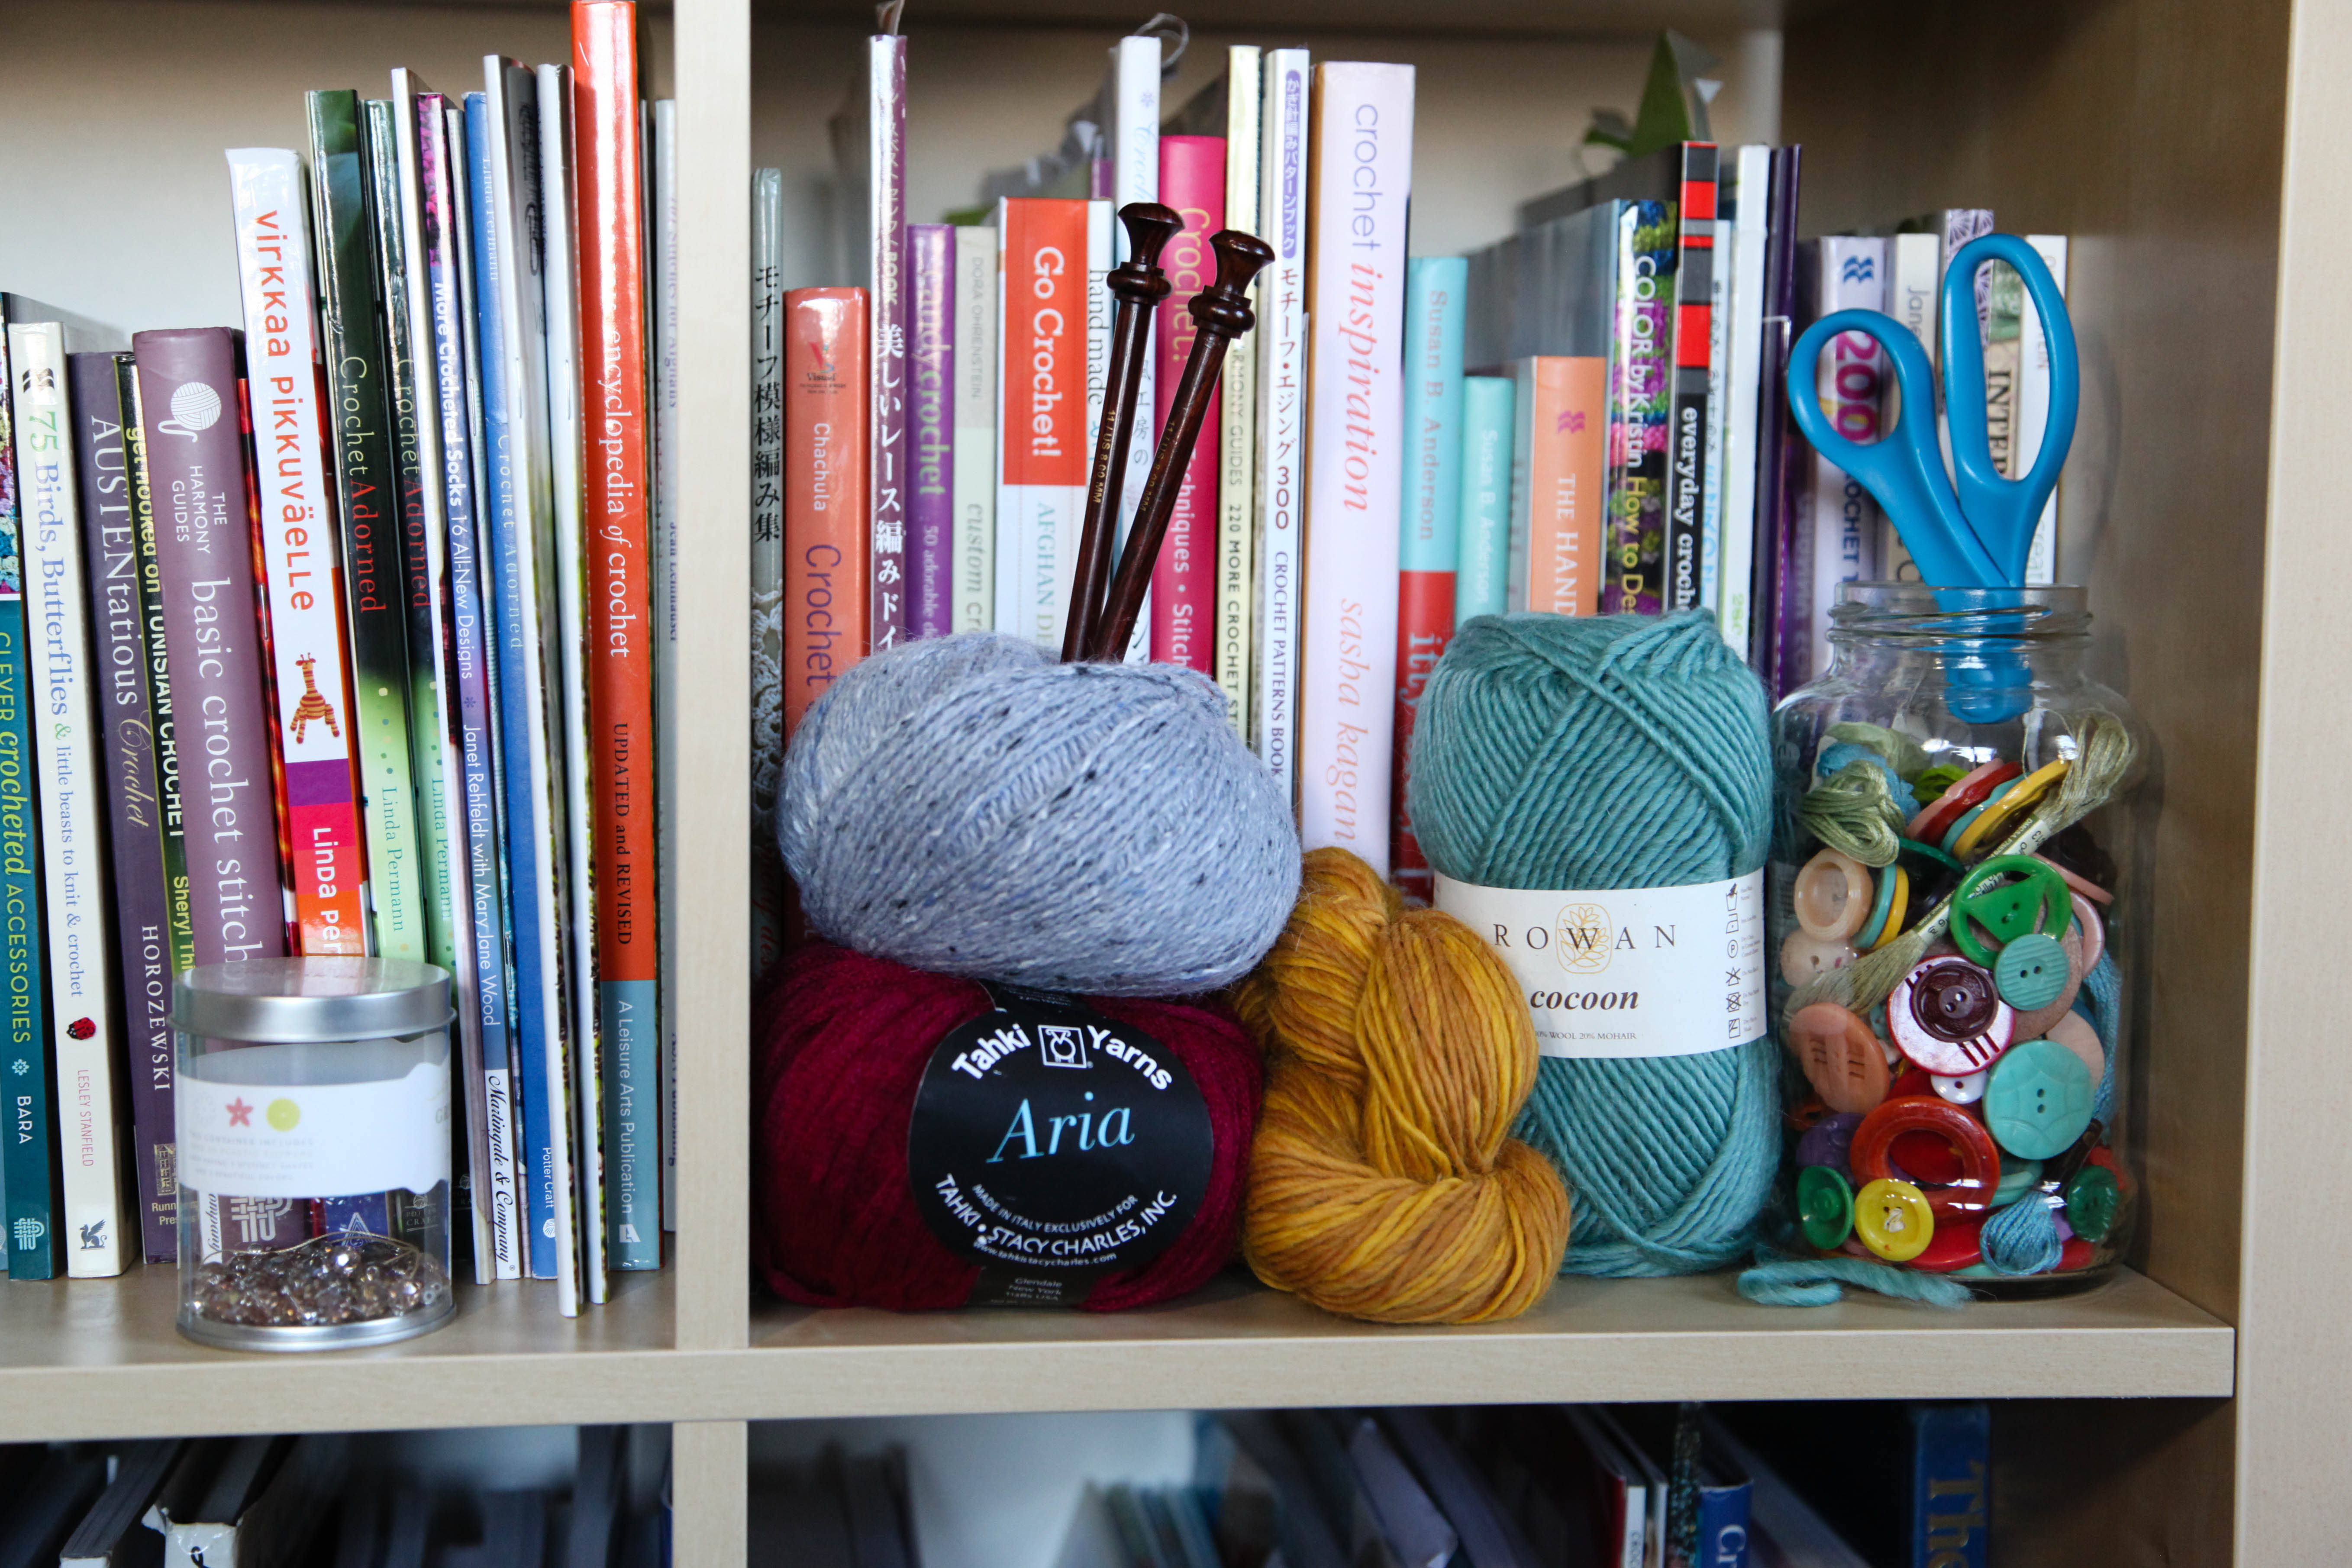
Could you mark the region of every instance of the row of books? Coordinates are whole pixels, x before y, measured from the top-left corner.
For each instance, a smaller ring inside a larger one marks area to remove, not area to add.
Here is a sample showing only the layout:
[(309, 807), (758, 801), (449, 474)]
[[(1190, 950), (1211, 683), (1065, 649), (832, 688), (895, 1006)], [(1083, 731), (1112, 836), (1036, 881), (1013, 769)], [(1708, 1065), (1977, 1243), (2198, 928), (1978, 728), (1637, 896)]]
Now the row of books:
[(1923, 1568), (1980, 1568), (1988, 1558), (1990, 1422), (1985, 1405), (1880, 1405), (1870, 1406), (1590, 1405), (1218, 1413), (1200, 1417), (1189, 1485), (1087, 1485), (1056, 1555), (1055, 1568), (1857, 1568), (1865, 1563)]
[[(236, 149), (226, 154), (245, 323), (114, 338), (63, 313), (6, 298), (12, 491), (0, 488), (0, 522), (24, 551), (0, 597), (0, 874), (14, 1136), (3, 1159), (13, 1276), (100, 1275), (176, 1256), (170, 984), (185, 967), (273, 954), (370, 954), (436, 963), (453, 974), (465, 1115), (456, 1119), (458, 1235), (478, 1279), (555, 1279), (565, 1312), (604, 1297), (611, 1270), (658, 1268), (665, 1221), (667, 1017), (659, 901), (674, 617), (666, 579), (675, 505), (676, 140), (671, 105), (641, 100), (635, 5), (594, 0), (572, 7), (575, 66), (485, 59), (482, 90), (446, 96), (395, 68), (388, 99), (311, 92), (308, 150)], [(386, 1194), (319, 1198), (244, 1216), (225, 1247), (282, 1247), (330, 1226), (389, 1232)]]
[[(665, 1568), (670, 1558), (667, 1475), (644, 1489), (633, 1485), (627, 1427), (580, 1427), (576, 1471), (570, 1488), (439, 1490), (405, 1469), (372, 1464), (347, 1435), (327, 1434), (19, 1446), (0, 1450), (0, 1568), (193, 1568), (234, 1563), (239, 1568)], [(643, 1489), (656, 1497), (652, 1506), (631, 1508), (632, 1493)]]
[[(1112, 312), (1103, 276), (1124, 254), (1117, 207), (1159, 199), (1185, 220), (1161, 260), (1174, 290), (1160, 309), (1140, 412), (1167, 395), (1192, 339), (1182, 302), (1213, 276), (1205, 237), (1224, 226), (1260, 233), (1277, 255), (1256, 285), (1256, 332), (1231, 354), (1152, 579), (1151, 607), (1129, 656), (1186, 664), (1220, 683), (1235, 726), (1294, 796), (1307, 843), (1347, 846), (1418, 892), (1429, 878), (1402, 809), (1404, 767), (1419, 692), (1458, 623), (1475, 614), (1707, 611), (1779, 695), (1826, 666), (1828, 611), (1838, 581), (1903, 572), (1908, 561), (1861, 489), (1811, 451), (1787, 414), (1789, 345), (1814, 314), (1865, 303), (1893, 311), (1934, 348), (1937, 286), (1958, 247), (1991, 226), (1983, 210), (1941, 212), (1885, 235), (1799, 240), (1800, 148), (1679, 142), (1522, 205), (1516, 233), (1468, 257), (1409, 257), (1414, 75), (1410, 66), (1311, 61), (1307, 50), (1233, 46), (1221, 78), (1171, 114), (1159, 112), (1161, 39), (1147, 31), (1113, 45), (1099, 100), (1073, 117), (1062, 149), (987, 181), (995, 202), (961, 226), (905, 222), (905, 37), (871, 38), (835, 140), (845, 200), (843, 287), (782, 290), (777, 273), (780, 176), (759, 175), (753, 260), (755, 811), (766, 822), (784, 739), (796, 718), (858, 657), (911, 637), (993, 627), (1058, 648), (1103, 392)], [(2027, 373), (2041, 331), (2014, 274), (1997, 267), (1979, 299), (1996, 436), (2021, 473), (2038, 445), (2042, 381)], [(1875, 431), (1891, 391), (1874, 343), (1846, 333), (1820, 367), (1821, 392), (1846, 429)], [(782, 930), (772, 866), (754, 921), (762, 968)], [(1121, 502), (1131, 516), (1150, 442), (1138, 441)], [(2054, 563), (2054, 500), (2034, 558), (2037, 582)], [(2064, 241), (2036, 239), (2063, 284)]]
[(908, 1457), (904, 1448), (891, 1446), (876, 1454), (848, 1454), (836, 1443), (804, 1462), (757, 1465), (752, 1472), (746, 1531), (751, 1562), (792, 1564), (795, 1568), (919, 1568), (922, 1562), (908, 1490)]

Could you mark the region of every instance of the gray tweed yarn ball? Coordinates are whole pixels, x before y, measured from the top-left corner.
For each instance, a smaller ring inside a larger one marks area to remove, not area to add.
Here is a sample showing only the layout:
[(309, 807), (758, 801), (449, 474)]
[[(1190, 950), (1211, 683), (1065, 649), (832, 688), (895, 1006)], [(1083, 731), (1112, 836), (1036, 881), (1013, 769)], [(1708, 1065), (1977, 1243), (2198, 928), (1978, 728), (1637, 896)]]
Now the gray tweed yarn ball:
[(929, 971), (1087, 994), (1168, 996), (1215, 990), (1248, 973), (1281, 932), (1299, 889), (1300, 850), (1287, 800), (1228, 726), (1223, 695), (1199, 673), (1169, 665), (1063, 664), (1034, 643), (993, 633), (911, 641), (857, 665), (811, 708), (789, 744), (778, 796), (779, 844), (814, 929), (836, 943)]

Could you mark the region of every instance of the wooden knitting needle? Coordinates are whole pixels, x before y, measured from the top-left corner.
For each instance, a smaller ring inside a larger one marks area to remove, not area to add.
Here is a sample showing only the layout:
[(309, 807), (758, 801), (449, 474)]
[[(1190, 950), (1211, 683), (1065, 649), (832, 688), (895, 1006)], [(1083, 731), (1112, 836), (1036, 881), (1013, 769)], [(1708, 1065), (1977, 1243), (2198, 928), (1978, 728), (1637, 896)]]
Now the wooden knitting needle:
[(1188, 310), (1199, 329), (1174, 395), (1168, 422), (1163, 427), (1141, 500), (1087, 657), (1097, 660), (1115, 660), (1124, 655), (1203, 421), (1228, 345), (1255, 326), (1246, 291), (1256, 273), (1276, 257), (1271, 247), (1256, 237), (1228, 229), (1213, 236), (1210, 242), (1218, 258), (1217, 279), (1189, 301)]
[(1099, 424), (1086, 514), (1082, 524), (1062, 658), (1066, 662), (1081, 659), (1098, 624), (1113, 563), (1121, 496), (1155, 307), (1172, 288), (1157, 263), (1165, 246), (1183, 226), (1177, 212), (1159, 203), (1131, 203), (1118, 212), (1129, 237), (1129, 258), (1108, 274), (1108, 288), (1118, 300), (1106, 380), (1108, 399)]

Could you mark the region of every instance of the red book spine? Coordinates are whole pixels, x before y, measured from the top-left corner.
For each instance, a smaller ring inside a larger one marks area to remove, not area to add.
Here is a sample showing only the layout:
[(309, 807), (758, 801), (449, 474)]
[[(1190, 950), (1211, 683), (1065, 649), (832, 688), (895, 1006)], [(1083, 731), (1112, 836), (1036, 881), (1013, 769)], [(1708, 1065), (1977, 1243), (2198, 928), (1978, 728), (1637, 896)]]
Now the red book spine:
[[(589, 767), (593, 805), (599, 991), (610, 1009), (618, 987), (643, 985), (649, 994), (658, 972), (654, 914), (652, 774), (654, 736), (647, 552), (646, 307), (641, 240), (643, 204), (635, 5), (626, 0), (582, 0), (572, 6), (581, 328), (588, 475), (584, 524), (589, 542)], [(650, 1007), (640, 1023), (650, 1034)]]
[[(1153, 574), (1150, 610), (1150, 658), (1213, 674), (1220, 440), (1220, 394), (1213, 388), (1197, 446), (1186, 468)], [(1223, 226), (1226, 140), (1221, 137), (1163, 136), (1160, 142), (1160, 200), (1180, 214), (1184, 226), (1166, 246), (1161, 262), (1173, 289), (1158, 308), (1155, 428), (1164, 425), (1198, 330), (1184, 306), (1215, 277), (1215, 259), (1207, 239)]]
[(1395, 782), (1391, 837), (1391, 879), (1407, 893), (1427, 900), (1433, 891), (1433, 874), (1419, 847), (1407, 811), (1407, 763), (1417, 707), (1428, 679), (1454, 633), (1455, 607), (1455, 573), (1433, 571), (1401, 571), (1399, 574), (1398, 665), (1401, 679), (1392, 743), (1391, 777)]
[(856, 288), (809, 288), (786, 292), (784, 326), (785, 470), (783, 659), (784, 724), (788, 735), (831, 683), (863, 657), (868, 644), (869, 496), (867, 402), (870, 366), (867, 293)]

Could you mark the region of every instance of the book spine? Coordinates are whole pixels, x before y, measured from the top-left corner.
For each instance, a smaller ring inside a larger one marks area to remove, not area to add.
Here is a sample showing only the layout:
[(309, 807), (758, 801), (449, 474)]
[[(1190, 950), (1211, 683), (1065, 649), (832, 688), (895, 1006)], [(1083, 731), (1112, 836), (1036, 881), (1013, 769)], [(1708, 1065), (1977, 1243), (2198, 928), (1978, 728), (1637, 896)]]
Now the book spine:
[(130, 355), (79, 353), (69, 356), (85, 559), (89, 566), (98, 711), (97, 742), (108, 798), (116, 942), (140, 1227), (146, 1259), (166, 1263), (176, 1258), (176, 1197), (169, 1189), (173, 1162), (170, 905), (164, 862), (155, 742), (140, 580), (139, 533), (152, 529), (152, 511), (134, 411), (125, 402), (122, 373)]
[(586, 541), (586, 458), (578, 279), (575, 94), (570, 67), (542, 64), (537, 70), (542, 194), (540, 238), (546, 327), (551, 491), (553, 501), (554, 621), (559, 649), (566, 900), (566, 984), (572, 1051), (570, 1092), (580, 1272), (586, 1299), (593, 1305), (608, 1299), (604, 1193), (602, 1035), (597, 987), (598, 912), (593, 877), (594, 811), (591, 773)]
[(1756, 655), (1751, 661), (1773, 700), (1786, 693), (1790, 645), (1782, 609), (1783, 589), (1791, 580), (1790, 549), (1794, 533), (1789, 483), (1793, 434), (1786, 399), (1785, 373), (1795, 333), (1794, 312), (1797, 207), (1801, 168), (1801, 149), (1794, 146), (1771, 149), (1768, 182), (1763, 349), (1759, 377), (1756, 586), (1752, 595)]
[(996, 518), (997, 301), (998, 234), (992, 227), (966, 226), (956, 229), (953, 498), (955, 512), (954, 632), (993, 629)]
[(645, 294), (637, 236), (643, 202), (635, 135), (638, 91), (634, 5), (625, 0), (584, 0), (573, 9), (579, 174), (581, 342), (586, 354), (584, 382), (593, 387), (587, 510), (598, 544), (589, 610), (589, 645), (598, 652), (590, 676), (590, 768), (595, 794), (599, 1012), (604, 1060), (607, 1267), (625, 1270), (658, 1268), (660, 1245), (656, 1166), (658, 962), (649, 815), (633, 791), (655, 733), (647, 640)]
[(1763, 282), (1768, 238), (1770, 149), (1759, 144), (1740, 147), (1727, 188), (1729, 207), (1721, 222), (1735, 233), (1726, 273), (1729, 279), (1724, 446), (1721, 487), (1720, 618), (1726, 642), (1743, 660), (1752, 659), (1756, 604), (1752, 592), (1758, 523), (1757, 449), (1764, 322)]
[[(474, 176), (469, 184), (486, 467), (492, 479), (482, 511), (489, 585), (488, 634), (496, 649), (496, 764), (504, 793), (501, 824), (507, 912), (512, 934), (509, 1013), (518, 1129), (523, 1268), (530, 1278), (556, 1279), (570, 1202), (555, 1144), (563, 1121), (554, 1100), (562, 1049), (556, 1005), (561, 994), (554, 922), (560, 879), (550, 856), (555, 833), (546, 734), (545, 626), (541, 609), (537, 549), (546, 495), (542, 390), (530, 372), (533, 357), (543, 353), (543, 328), (526, 321), (522, 300), (541, 297), (523, 214), (535, 204), (535, 105), (513, 100), (533, 89), (527, 72), (509, 81), (497, 56), (486, 61), (487, 93), (467, 95), (467, 143)], [(520, 144), (510, 127), (517, 119), (530, 122), (530, 142)]]
[(860, 659), (867, 644), (865, 618), (869, 605), (858, 588), (867, 580), (869, 466), (866, 447), (870, 334), (866, 289), (829, 288), (791, 290), (783, 297), (784, 485), (784, 727), (789, 735), (814, 700)]
[[(1879, 524), (1876, 504), (1864, 487), (1828, 458), (1815, 452), (1811, 462), (1813, 495), (1811, 672), (1816, 675), (1829, 668), (1831, 615), (1840, 584), (1874, 577)], [(1885, 355), (1876, 340), (1864, 331), (1838, 333), (1818, 363), (1816, 390), (1822, 411), (1847, 438), (1867, 444), (1880, 437)], [(1884, 238), (1835, 237), (1820, 239), (1818, 317), (1848, 309), (1881, 310), (1885, 303), (1885, 242)]]
[(869, 459), (872, 468), (871, 602), (867, 617), (872, 651), (882, 651), (903, 641), (908, 632), (906, 536), (908, 522), (908, 333), (909, 325), (906, 206), (906, 57), (904, 37), (894, 35), (871, 37), (867, 44), (868, 236), (871, 247)]
[[(1184, 471), (1153, 573), (1150, 618), (1151, 659), (1213, 674), (1213, 624), (1216, 589), (1215, 541), (1221, 385), (1213, 389), (1197, 443)], [(1199, 331), (1185, 305), (1215, 278), (1216, 260), (1208, 245), (1209, 235), (1225, 227), (1223, 191), (1227, 146), (1223, 138), (1165, 135), (1159, 140), (1159, 182), (1162, 201), (1179, 214), (1183, 225), (1163, 250), (1162, 266), (1172, 289), (1158, 306), (1155, 428), (1167, 425), (1183, 366)]]
[(1087, 477), (1084, 394), (1087, 383), (1088, 203), (1059, 198), (1009, 198), (1001, 205), (999, 472), (996, 627), (1058, 652), (1062, 642)]
[(1510, 578), (1511, 483), (1517, 422), (1517, 387), (1511, 377), (1467, 376), (1464, 379), (1461, 490), (1454, 620), (1456, 626), (1476, 616), (1506, 613)]
[(480, 1081), (488, 1240), (493, 1279), (520, 1279), (521, 1262), (512, 1101), (512, 1051), (508, 1037), (508, 1000), (494, 740), (496, 712), (490, 685), (477, 510), (486, 499), (477, 490), (459, 243), (466, 234), (456, 183), (444, 99), (426, 92), (416, 99), (425, 220), (423, 258), (427, 274), (445, 536), (436, 542), (446, 718), (443, 772), (452, 800), (453, 834), (463, 835), (460, 866), (453, 874), (457, 958), (455, 990), (462, 1040), (469, 1030), (475, 1043), (467, 1073)]
[(1990, 1422), (1989, 1406), (1981, 1401), (1948, 1405), (1914, 1405), (1907, 1411), (1912, 1432), (1911, 1510), (1906, 1524), (1905, 1563), (1912, 1568), (1984, 1568), (1990, 1551)]
[(328, 494), (327, 458), (303, 176), (295, 153), (279, 149), (239, 149), (228, 153), (262, 502), (261, 529), (277, 690), (288, 817), (299, 943), (303, 953), (362, 955), (367, 949), (366, 880), (341, 616), (338, 532)]
[(1301, 658), (1300, 831), (1306, 848), (1336, 845), (1354, 851), (1384, 878), (1389, 870), (1391, 744), (1393, 731), (1401, 487), (1406, 220), (1410, 195), (1415, 79), (1412, 67), (1335, 61), (1316, 69), (1307, 311), (1311, 332), (1305, 629)]
[(1261, 221), (1275, 258), (1258, 276), (1259, 307), (1255, 349), (1258, 369), (1258, 422), (1253, 619), (1255, 678), (1251, 704), (1252, 742), (1261, 763), (1296, 806), (1298, 796), (1298, 688), (1307, 468), (1307, 240), (1309, 218), (1309, 131), (1312, 89), (1309, 57), (1304, 49), (1275, 49), (1266, 56), (1262, 105)]
[(909, 396), (908, 450), (907, 637), (943, 637), (953, 630), (954, 438), (952, 394), (956, 357), (953, 303), (955, 230), (948, 225), (914, 225), (908, 227), (908, 261), (910, 279), (907, 371)]
[(14, 419), (35, 704), (41, 721), (35, 728), (58, 1137), (68, 1275), (78, 1278), (111, 1277), (127, 1267), (120, 1140), (121, 1032), (106, 931), (103, 844), (94, 689), (63, 329), (54, 323), (9, 324)]
[[(2015, 472), (2021, 477), (2030, 470), (2038, 458), (2047, 427), (2051, 396), (2049, 336), (2029, 293), (2022, 298), (2022, 337), (2021, 365), (2017, 393), (2018, 422)], [(2060, 491), (2054, 489), (2044, 506), (2029, 552), (2024, 580), (2028, 585), (2045, 585), (2056, 583)], [(2063, 299), (2067, 284), (2068, 239), (2066, 236), (2030, 235), (2025, 237), (2046, 266)]]
[[(1941, 273), (1939, 236), (1928, 233), (1908, 233), (1895, 236), (1889, 240), (1886, 311), (1907, 328), (1933, 361), (1939, 351), (1937, 342), (1938, 300)], [(1891, 517), (1882, 514), (1879, 526), (1878, 554), (1879, 575), (1884, 579), (1916, 583), (1922, 578)]]
[(52, 1279), (58, 1268), (61, 1234), (57, 1209), (58, 1183), (53, 1056), (48, 1041), (43, 957), (47, 945), (38, 883), (39, 848), (30, 717), (30, 679), (19, 538), (20, 518), (11, 395), (16, 369), (8, 349), (7, 299), (0, 295), (0, 984), (5, 984), (5, 1040), (8, 1068), (5, 1142), (0, 1142), (0, 1185), (7, 1227), (0, 1242), (11, 1279)]
[(1391, 763), (1393, 820), (1391, 851), (1395, 879), (1406, 891), (1426, 899), (1431, 891), (1431, 875), (1411, 826), (1407, 805), (1408, 761), (1414, 717), (1423, 689), (1454, 631), (1460, 539), (1463, 349), (1468, 262), (1461, 258), (1415, 258), (1408, 266), (1402, 426), (1408, 439), (1401, 540), (1396, 695)]
[[(1108, 405), (1109, 356), (1115, 305), (1107, 282), (1116, 250), (1115, 240), (1124, 229), (1114, 220), (1112, 202), (1095, 198), (1087, 204), (1086, 212), (1084, 419), (1084, 445), (1087, 479), (1091, 481), (1091, 460)], [(1126, 657), (1128, 662), (1148, 661), (1152, 596), (1147, 587)], [(1074, 580), (1077, 540), (1076, 524), (1084, 520), (1082, 508), (1067, 514), (1074, 523), (1059, 552)], [(1137, 412), (1150, 405), (1149, 390), (1139, 392)], [(1144, 388), (1150, 385), (1150, 370), (1144, 372)], [(1152, 357), (1147, 353), (1144, 361), (1149, 368)]]
[(373, 221), (357, 95), (345, 90), (309, 93), (314, 238), (338, 514), (344, 571), (342, 602), (351, 655), (353, 745), (360, 771), (373, 952), (387, 957), (425, 962), (427, 950), (409, 732), (407, 633), (396, 512), (398, 503), (374, 269), (370, 251)]
[(1516, 395), (1512, 537), (1525, 571), (1513, 576), (1513, 607), (1569, 616), (1594, 614), (1601, 597), (1599, 575), (1603, 531), (1601, 499), (1607, 462), (1603, 436), (1607, 395), (1607, 361), (1596, 357), (1545, 356), (1519, 362)]
[[(1123, 37), (1111, 47), (1106, 89), (1109, 121), (1108, 188), (1098, 193), (1112, 215), (1130, 203), (1160, 201), (1160, 102), (1162, 44), (1156, 35), (1138, 34)], [(1118, 535), (1122, 549), (1145, 489), (1155, 443), (1143, 438), (1140, 432), (1129, 449), (1127, 472), (1121, 494)], [(1130, 663), (1150, 658), (1156, 596), (1148, 592), (1126, 657)], [(1137, 411), (1160, 408), (1160, 367), (1155, 355), (1146, 354), (1140, 375)], [(1128, 258), (1128, 241), (1123, 225), (1110, 223), (1110, 249), (1101, 271)], [(1110, 304), (1107, 295), (1097, 303), (1108, 331)], [(1095, 433), (1091, 421), (1087, 434), (1088, 463)], [(1090, 283), (1089, 300), (1103, 285)], [(1213, 418), (1206, 430), (1216, 428)]]
[(1708, 194), (1715, 203), (1714, 247), (1709, 268), (1710, 287), (1707, 344), (1707, 413), (1704, 424), (1704, 454), (1699, 585), (1701, 605), (1721, 621), (1721, 577), (1724, 462), (1727, 440), (1729, 301), (1736, 236), (1726, 195), (1735, 175), (1731, 168), (1718, 161), (1717, 175)]
[[(1255, 509), (1257, 354), (1245, 349), (1228, 353), (1222, 374), (1214, 673), (1227, 701), (1229, 719), (1245, 743), (1253, 732), (1250, 716), (1253, 667), (1252, 619)], [(1243, 232), (1257, 235), (1261, 226), (1263, 50), (1257, 46), (1232, 46), (1228, 52), (1225, 191), (1226, 224)], [(1253, 305), (1263, 310), (1262, 285), (1252, 283)]]
[(784, 419), (782, 171), (767, 167), (754, 172), (751, 201), (751, 349), (752, 371), (751, 489), (752, 757), (751, 845), (752, 985), (758, 991), (781, 959), (785, 942), (788, 891), (775, 843), (774, 809), (783, 751)]
[(1607, 608), (1622, 613), (1657, 614), (1664, 607), (1669, 426), (1672, 414), (1672, 355), (1677, 228), (1671, 203), (1627, 202), (1618, 208), (1609, 447), (1610, 582)]
[[(659, 100), (652, 105), (653, 150), (651, 201), (654, 268), (655, 419), (653, 591), (656, 629), (655, 703), (657, 912), (679, 910), (676, 828), (678, 704), (677, 700), (678, 608), (676, 570), (679, 513), (679, 354), (677, 111), (676, 100)], [(657, 923), (660, 1187), (662, 1229), (676, 1231), (677, 1032), (677, 928), (674, 920), (661, 917)]]
[[(195, 963), (182, 782), (157, 544), (157, 510), (136, 363), (124, 354), (118, 361), (119, 393), (125, 417), (125, 442), (131, 459), (142, 640), (152, 726), (153, 765), (165, 901), (164, 941), (167, 963), (164, 1004), (170, 1005), (170, 983)], [(139, 1152), (141, 1189), (163, 1208), (173, 1257), (177, 1257), (175, 1110), (168, 1075), (177, 1070), (167, 1016), (144, 1066), (150, 1077), (160, 1077), (165, 1092), (159, 1098), (153, 1121), (140, 1124), (155, 1131), (152, 1141), (142, 1132)]]
[(1709, 382), (1717, 151), (1712, 143), (1685, 142), (1675, 220), (1678, 235), (1674, 282), (1672, 393), (1667, 443), (1664, 607), (1672, 612), (1701, 607), (1706, 430), (1709, 421)]

